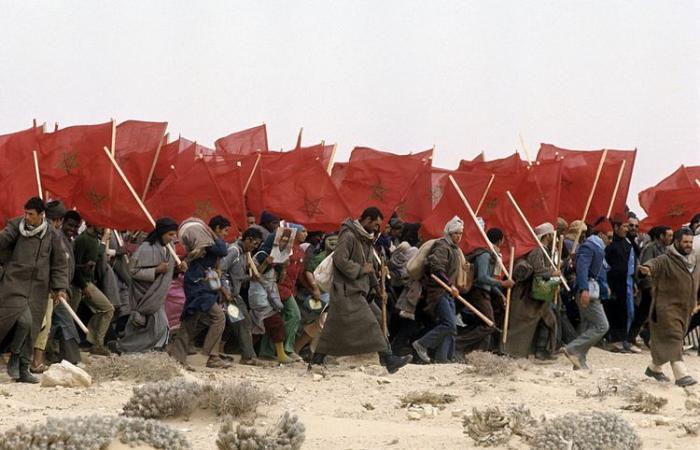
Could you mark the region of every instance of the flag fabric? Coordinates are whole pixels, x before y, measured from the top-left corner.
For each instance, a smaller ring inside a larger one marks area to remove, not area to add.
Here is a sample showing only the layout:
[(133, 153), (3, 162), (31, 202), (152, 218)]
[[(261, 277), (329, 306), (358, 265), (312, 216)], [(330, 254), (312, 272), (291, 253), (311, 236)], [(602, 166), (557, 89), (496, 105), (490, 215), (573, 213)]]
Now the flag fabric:
[(171, 143), (164, 143), (161, 148), (150, 183), (146, 197), (150, 196), (154, 192), (155, 192), (161, 183), (176, 171), (182, 172), (188, 170), (191, 164), (194, 160), (196, 147), (193, 147), (193, 142), (185, 138), (180, 137)]
[(700, 211), (700, 187), (695, 186), (676, 189), (663, 190), (656, 193), (652, 203), (648, 205), (648, 216), (640, 223), (640, 229), (645, 232), (650, 230), (652, 227), (664, 225), (672, 228), (675, 230), (688, 223), (692, 217)]
[(677, 170), (654, 186), (641, 191), (638, 195), (639, 202), (642, 208), (650, 215), (650, 209), (655, 201), (655, 196), (660, 192), (664, 191), (688, 188), (696, 186), (695, 180), (700, 178), (700, 166), (692, 166), (688, 167), (681, 165)]
[(0, 136), (0, 177), (2, 181), (0, 187), (0, 222), (3, 224), (8, 220), (22, 214), (24, 210), (24, 205), (29, 198), (39, 195), (38, 186), (34, 165), (33, 150), (38, 149), (37, 138), (43, 132), (42, 128), (32, 128), (18, 132)]
[(461, 160), (458, 169), (460, 171), (464, 171), (479, 170), (496, 174), (509, 174), (514, 173), (528, 166), (527, 162), (522, 160), (517, 152), (514, 154), (504, 158), (487, 161), (485, 161), (482, 153), (481, 158), (478, 157), (471, 161)]
[(304, 155), (310, 154), (321, 163), (322, 167), (327, 170), (331, 162), (333, 154), (334, 145), (325, 145), (324, 142), (316, 145), (307, 147), (295, 147), (294, 152), (299, 152), (299, 154)]
[(335, 186), (340, 188), (345, 177), (346, 176), (349, 163), (345, 162), (335, 162), (332, 168), (331, 177)]
[(243, 230), (247, 228), (246, 214), (247, 210), (243, 193), (243, 189), (245, 181), (243, 177), (243, 170), (236, 160), (232, 160), (220, 159), (216, 157), (212, 160), (204, 156), (205, 163), (208, 167), (211, 175), (218, 185), (224, 199), (228, 206), (228, 210), (234, 215), (228, 218), (235, 223), (238, 229)]
[(425, 165), (432, 164), (433, 153), (433, 149), (409, 154), (408, 155), (404, 154), (403, 155), (390, 152), (377, 150), (366, 147), (355, 147), (352, 151), (349, 161), (352, 162), (361, 160), (399, 157), (405, 159), (410, 159), (421, 162)]
[(38, 139), (43, 133), (43, 127), (33, 127), (28, 129), (4, 135), (0, 135), (0, 157), (3, 161), (18, 163), (24, 160), (28, 154), (33, 154), (34, 150), (38, 151)]
[(221, 153), (239, 155), (247, 155), (259, 152), (268, 152), (268, 144), (266, 128), (265, 124), (259, 126), (244, 130), (232, 133), (215, 141), (215, 147), (217, 152)]
[(158, 148), (162, 143), (167, 126), (167, 122), (150, 122), (130, 120), (120, 123), (116, 128), (115, 151), (115, 159), (133, 187), (139, 195), (143, 194)]
[[(579, 212), (570, 211), (563, 207), (564, 218), (570, 221), (582, 218), (586, 201), (591, 191), (595, 178), (595, 173), (604, 150), (587, 151), (583, 150), (568, 150), (550, 144), (542, 143), (538, 152), (537, 161), (563, 160), (565, 167), (563, 179), (564, 191), (568, 194), (573, 194), (573, 198), (565, 199), (573, 204), (580, 206)], [(606, 215), (611, 202), (612, 196), (622, 162), (626, 162), (610, 215), (622, 214), (625, 210), (626, 200), (628, 195), (636, 157), (636, 150), (608, 150), (598, 186), (594, 194), (592, 205), (586, 218), (587, 221), (595, 221), (598, 217)], [(593, 178), (589, 175), (593, 166)], [(578, 171), (570, 167), (579, 167)], [(585, 172), (585, 176), (581, 176), (581, 172)], [(587, 169), (582, 168), (585, 163)]]
[(103, 147), (110, 148), (112, 137), (112, 121), (102, 124), (73, 126), (39, 136), (39, 164), (43, 188), (51, 193), (54, 198), (59, 198), (68, 204), (72, 204), (73, 196), (80, 181), (80, 174), (84, 171), (92, 170), (90, 164), (104, 153)]
[(406, 222), (420, 223), (427, 217), (428, 217), (441, 200), (448, 179), (448, 175), (454, 173), (446, 169), (425, 167), (420, 169), (413, 182), (404, 195), (396, 210), (399, 217)]

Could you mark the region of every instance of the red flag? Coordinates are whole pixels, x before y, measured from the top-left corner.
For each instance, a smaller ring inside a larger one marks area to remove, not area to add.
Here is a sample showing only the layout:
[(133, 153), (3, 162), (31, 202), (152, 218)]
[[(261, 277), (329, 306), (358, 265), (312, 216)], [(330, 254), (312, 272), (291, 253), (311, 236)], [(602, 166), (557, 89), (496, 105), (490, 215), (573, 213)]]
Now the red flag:
[(32, 150), (37, 149), (37, 136), (42, 133), (42, 128), (31, 128), (20, 132), (0, 136), (0, 178), (2, 182), (0, 186), (0, 221), (4, 222), (22, 214), (24, 210), (24, 205), (28, 199), (39, 195)]
[(663, 225), (671, 227), (675, 230), (680, 227), (689, 222), (692, 216), (700, 212), (700, 188), (696, 186), (691, 187), (660, 191), (655, 195), (654, 200), (649, 206), (648, 217), (644, 219), (640, 225), (642, 231), (647, 231), (653, 227)]
[(404, 195), (404, 197), (397, 207), (397, 214), (406, 222), (414, 222), (419, 223), (428, 217), (441, 200), (446, 184), (448, 180), (447, 176), (453, 172), (446, 169), (425, 167), (427, 168), (420, 170), (414, 179), (414, 181)]
[[(590, 193), (595, 179), (595, 175), (603, 150), (591, 151), (569, 150), (542, 143), (536, 161), (541, 161), (562, 159), (565, 166), (563, 180), (565, 194), (563, 202), (570, 202), (569, 209), (562, 204), (563, 217), (569, 221), (580, 219), (585, 209), (585, 204)], [(634, 167), (636, 155), (636, 150), (608, 150), (601, 176), (593, 198), (593, 202), (586, 219), (592, 221), (599, 217), (607, 214), (610, 203), (622, 162), (625, 161), (625, 165), (612, 209), (611, 216), (624, 212)], [(579, 212), (572, 211), (575, 205), (581, 208)], [(590, 167), (594, 168), (593, 177), (590, 176)], [(583, 168), (584, 164), (588, 166), (587, 170)], [(585, 172), (584, 177), (580, 172)]]
[(43, 133), (43, 128), (33, 127), (25, 130), (0, 136), (0, 158), (8, 162), (18, 163), (24, 160), (27, 156), (32, 154), (34, 150), (39, 150), (38, 145), (38, 139)]
[(215, 141), (216, 152), (239, 155), (246, 155), (258, 152), (268, 152), (268, 144), (265, 124), (259, 126), (230, 134)]
[(645, 189), (638, 194), (639, 202), (642, 208), (650, 215), (650, 209), (655, 201), (655, 197), (659, 192), (693, 187), (695, 186), (695, 179), (700, 179), (700, 166), (696, 166), (686, 167), (681, 165), (677, 170), (653, 187)]
[(227, 159), (220, 159), (216, 156), (212, 161), (204, 157), (205, 162), (210, 169), (210, 173), (217, 183), (230, 211), (233, 215), (230, 219), (237, 225), (238, 229), (243, 230), (247, 229), (246, 213), (247, 211), (243, 194), (243, 189), (246, 179), (243, 178), (243, 171), (238, 161)]
[(419, 152), (414, 154), (412, 153), (407, 155), (403, 153), (403, 155), (385, 151), (381, 151), (365, 147), (356, 147), (351, 151), (350, 162), (369, 159), (375, 159), (391, 157), (401, 157), (407, 159), (411, 159), (422, 162), (422, 163), (427, 165), (432, 164), (433, 149)]
[(162, 143), (167, 126), (167, 122), (149, 122), (131, 120), (120, 123), (116, 128), (115, 158), (120, 167), (139, 196), (143, 194), (158, 148)]
[(90, 170), (92, 162), (102, 155), (104, 147), (110, 148), (112, 135), (112, 121), (103, 124), (75, 126), (44, 134), (39, 137), (39, 144), (40, 152), (39, 164), (43, 188), (69, 204), (73, 204), (73, 197), (80, 179), (78, 175), (85, 170)]
[(160, 184), (177, 170), (181, 171), (186, 171), (194, 160), (194, 154), (196, 147), (193, 146), (193, 142), (181, 137), (170, 143), (164, 143), (161, 148), (150, 183), (147, 197), (157, 190)]
[(323, 168), (327, 169), (331, 161), (333, 153), (334, 145), (325, 145), (324, 143), (320, 143), (320, 144), (312, 146), (306, 147), (297, 147), (292, 151), (299, 152), (299, 154), (304, 156), (311, 155), (320, 162)]
[(461, 171), (480, 170), (496, 174), (508, 174), (516, 172), (528, 166), (527, 162), (522, 160), (517, 152), (512, 155), (504, 158), (494, 160), (486, 161), (482, 158), (478, 160), (478, 157), (471, 161), (461, 160), (458, 170)]
[(472, 162), (484, 162), (486, 161), (484, 152), (482, 150), (477, 156), (472, 159)]
[(147, 199), (147, 206), (153, 217), (169, 216), (177, 221), (182, 221), (190, 217), (197, 217), (207, 222), (215, 215), (223, 215), (230, 218), (234, 217), (227, 204), (216, 181), (208, 168), (204, 159), (196, 159), (185, 172), (176, 174), (163, 181), (155, 192)]
[(346, 176), (349, 163), (345, 162), (334, 162), (332, 170), (331, 177), (335, 186), (340, 188), (345, 177)]

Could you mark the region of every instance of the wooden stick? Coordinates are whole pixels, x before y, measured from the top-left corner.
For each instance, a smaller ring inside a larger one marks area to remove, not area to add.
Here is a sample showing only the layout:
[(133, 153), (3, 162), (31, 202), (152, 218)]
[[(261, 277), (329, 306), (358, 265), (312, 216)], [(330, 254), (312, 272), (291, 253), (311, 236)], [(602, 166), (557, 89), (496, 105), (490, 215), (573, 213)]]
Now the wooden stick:
[(382, 329), (385, 337), (388, 338), (389, 334), (388, 329), (387, 304), (388, 298), (387, 299), (386, 280), (386, 275), (385, 271), (387, 270), (386, 265), (383, 258), (381, 259), (380, 272), (381, 275), (380, 280), (380, 290), (381, 302), (382, 324)]
[(518, 133), (519, 138), (522, 148), (524, 152), (529, 166), (532, 166), (532, 161), (529, 154), (527, 147), (526, 147), (522, 136), (521, 133)]
[(697, 185), (700, 189), (700, 181), (699, 179), (695, 179), (696, 186)]
[[(538, 244), (551, 266), (556, 270), (558, 270), (556, 265), (545, 248), (532, 227), (510, 192), (511, 191), (506, 191), (506, 193), (514, 207), (525, 224), (531, 233), (532, 236)], [(563, 277), (560, 277), (561, 280), (566, 289), (571, 290)]]
[(61, 304), (65, 307), (69, 314), (73, 319), (74, 321), (83, 332), (87, 334), (89, 332), (88, 329), (75, 312), (66, 301), (64, 297), (59, 297), (59, 300)]
[(257, 169), (260, 162), (262, 156), (260, 152), (258, 152), (257, 157), (252, 170), (244, 187), (243, 194), (245, 196), (256, 170)]
[[(164, 139), (161, 138), (157, 147), (153, 160), (145, 185), (143, 193), (141, 199), (145, 201), (155, 170)], [(165, 140), (167, 140), (167, 135), (166, 133)]]
[(617, 178), (608, 210), (607, 211), (606, 217), (610, 217), (612, 212), (619, 188), (626, 164), (626, 160), (623, 160)]
[[(510, 306), (512, 291), (512, 287), (507, 289), (506, 297), (505, 312), (503, 328), (502, 337), (502, 343), (505, 345), (507, 341), (508, 330), (510, 310)], [(515, 252), (515, 247), (511, 245), (510, 250), (510, 256), (509, 267), (511, 274), (514, 266)]]
[[(136, 193), (132, 186), (117, 163), (110, 151), (107, 147), (103, 147), (104, 151), (109, 158), (115, 169), (126, 185), (128, 189), (139, 206), (142, 210), (149, 222), (155, 227), (155, 221), (143, 202)], [(168, 249), (173, 257), (177, 265), (180, 265), (182, 262), (177, 254), (171, 244), (168, 244)]]
[[(487, 317), (483, 314), (476, 308), (463, 298), (460, 295), (455, 298), (458, 300), (485, 323), (490, 327), (496, 328), (494, 322)], [(438, 277), (434, 274), (430, 275), (434, 281), (447, 291), (451, 293), (453, 289), (445, 283)]]
[(492, 174), (488, 184), (482, 195), (475, 211), (475, 215), (479, 213), (484, 202), (489, 192), (495, 178), (495, 174)]
[(112, 125), (111, 146), (111, 152), (113, 156), (115, 156), (116, 148), (116, 122), (114, 118), (111, 119)]
[[(599, 180), (607, 155), (608, 150), (604, 149), (599, 163), (593, 185), (586, 204), (583, 215), (582, 221), (585, 225), (586, 220), (593, 197), (598, 184)], [(577, 233), (576, 238), (573, 243), (571, 253), (575, 254), (579, 241), (581, 235), (583, 231), (581, 228)]]
[[(561, 273), (562, 261), (562, 257), (564, 238), (563, 236), (560, 236), (557, 242), (557, 252), (555, 257), (558, 269)], [(554, 304), (557, 306), (560, 294), (560, 286), (557, 286), (556, 291), (555, 289)], [(561, 274), (562, 278), (563, 280), (563, 276)]]
[(333, 146), (331, 153), (330, 159), (328, 163), (327, 170), (327, 172), (330, 176), (332, 173), (332, 169), (333, 167), (336, 154), (337, 147), (337, 143), (336, 142)]
[(38, 157), (37, 151), (33, 149), (33, 155), (34, 165), (36, 180), (38, 188), (39, 198), (43, 200), (44, 199), (42, 186), (39, 168)]
[(495, 257), (498, 264), (501, 269), (508, 279), (511, 279), (511, 274), (506, 268), (500, 256), (489, 240), (485, 232), (478, 222), (477, 218), (466, 197), (454, 179), (452, 175), (447, 175), (450, 181), (462, 200), (476, 226), (483, 238), (487, 246)]

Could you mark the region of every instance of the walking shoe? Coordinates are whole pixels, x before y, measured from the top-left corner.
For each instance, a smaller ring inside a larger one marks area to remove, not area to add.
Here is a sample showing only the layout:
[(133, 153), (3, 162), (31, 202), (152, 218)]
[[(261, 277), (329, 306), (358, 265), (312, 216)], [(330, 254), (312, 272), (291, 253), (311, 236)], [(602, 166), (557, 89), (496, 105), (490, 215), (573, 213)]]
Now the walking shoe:
[(573, 353), (568, 351), (566, 347), (562, 347), (560, 351), (568, 360), (572, 363), (574, 370), (579, 370), (585, 368), (582, 366), (584, 366), (581, 362), (581, 358)]
[(206, 364), (206, 368), (225, 369), (231, 367), (231, 364), (230, 364), (226, 362), (218, 356), (210, 356)]
[(108, 341), (107, 343), (107, 347), (110, 352), (120, 356), (121, 355), (121, 351), (119, 350), (117, 341), (112, 340), (114, 341)]
[(110, 356), (111, 354), (109, 350), (109, 349), (104, 346), (96, 345), (94, 345), (90, 348), (89, 352), (90, 354), (100, 356)]
[(689, 375), (687, 375), (675, 381), (675, 384), (680, 387), (686, 387), (691, 386), (697, 384), (697, 382), (694, 378)]
[(623, 342), (623, 348), (627, 351), (633, 353), (637, 353), (637, 354), (642, 352), (641, 348), (640, 348), (633, 343), (627, 342)]
[(16, 381), (21, 383), (36, 384), (40, 381), (37, 378), (31, 374), (27, 365), (20, 365), (19, 372), (20, 374)]
[(412, 361), (412, 355), (408, 355), (400, 357), (393, 355), (389, 355), (386, 359), (387, 364), (386, 365), (387, 370), (389, 374), (393, 374), (397, 372), (401, 368), (403, 367)]
[(620, 342), (615, 342), (610, 344), (609, 351), (616, 353), (631, 353), (631, 351), (625, 348), (625, 347), (624, 343)]
[(16, 353), (12, 353), (7, 364), (7, 372), (10, 377), (14, 380), (20, 379), (20, 355)]
[(665, 373), (652, 371), (649, 367), (647, 367), (645, 373), (646, 377), (650, 377), (660, 382), (670, 382), (670, 379), (664, 374)]
[(427, 352), (427, 349), (420, 344), (419, 341), (413, 341), (412, 346), (418, 356), (423, 362), (430, 363), (430, 358)]

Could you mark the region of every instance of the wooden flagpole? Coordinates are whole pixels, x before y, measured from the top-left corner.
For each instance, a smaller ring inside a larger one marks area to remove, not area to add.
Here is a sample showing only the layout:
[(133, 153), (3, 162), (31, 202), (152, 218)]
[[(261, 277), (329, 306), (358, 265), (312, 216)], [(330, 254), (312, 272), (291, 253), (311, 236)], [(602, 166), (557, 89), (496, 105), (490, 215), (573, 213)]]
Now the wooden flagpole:
[(111, 144), (111, 150), (112, 156), (115, 156), (116, 148), (116, 120), (113, 118), (111, 118), (112, 127)]
[(530, 155), (526, 146), (525, 145), (524, 140), (521, 133), (518, 133), (519, 138), (521, 145), (522, 148), (524, 152), (529, 166), (532, 166), (532, 161), (530, 157)]
[(332, 173), (332, 169), (333, 167), (336, 154), (337, 147), (337, 143), (336, 142), (333, 146), (331, 153), (330, 159), (327, 168), (327, 172), (330, 176)]
[[(458, 300), (485, 323), (490, 327), (496, 328), (494, 322), (487, 317), (471, 304), (461, 296), (457, 296), (456, 299)], [(452, 288), (445, 283), (438, 277), (434, 274), (430, 275), (434, 281), (444, 289), (449, 292), (452, 292)]]
[(260, 152), (258, 152), (257, 157), (250, 175), (249, 174), (248, 180), (247, 180), (243, 190), (243, 195), (245, 196), (256, 170), (257, 170), (259, 164), (262, 156)]
[(699, 179), (695, 179), (696, 186), (697, 185), (700, 189), (700, 181)]
[(157, 147), (153, 160), (145, 185), (143, 193), (141, 199), (145, 201), (155, 170), (156, 166), (162, 146), (164, 140), (167, 140), (167, 134), (162, 138), (161, 138)]
[[(593, 197), (598, 184), (599, 180), (607, 155), (608, 150), (604, 149), (599, 163), (593, 185), (586, 204), (582, 219), (582, 221), (585, 225), (586, 220)], [(581, 228), (577, 233), (576, 238), (573, 243), (572, 249), (571, 253), (574, 254), (577, 248), (580, 237), (583, 231)]]
[(608, 210), (607, 211), (606, 217), (610, 217), (612, 212), (619, 188), (626, 164), (626, 160), (623, 160), (617, 178)]
[(33, 155), (34, 165), (36, 180), (38, 188), (38, 195), (40, 199), (44, 200), (44, 198), (41, 180), (39, 168), (38, 157), (37, 151), (33, 149)]
[[(522, 211), (513, 197), (510, 191), (505, 191), (510, 200), (512, 204), (527, 227), (531, 233), (532, 236), (535, 240), (547, 259), (551, 266), (556, 270), (558, 270), (557, 265), (556, 265), (538, 237)], [(560, 277), (563, 284), (568, 291), (570, 288), (563, 277)]]
[(499, 266), (508, 279), (511, 279), (510, 271), (507, 270), (500, 256), (489, 240), (485, 232), (478, 222), (477, 218), (466, 197), (454, 179), (452, 175), (447, 175), (450, 181), (462, 200), (477, 228), (482, 236), (488, 248), (494, 255)]
[[(151, 224), (155, 227), (155, 221), (143, 202), (133, 188), (133, 187), (126, 177), (108, 148), (104, 146), (104, 151), (110, 160), (113, 166), (126, 185), (135, 200)], [(173, 257), (175, 262), (179, 265), (182, 262), (177, 254), (171, 244), (168, 244), (168, 249)]]
[(484, 202), (489, 192), (495, 178), (495, 174), (492, 174), (488, 184), (482, 195), (475, 211), (475, 215), (479, 213)]
[[(510, 310), (510, 306), (512, 291), (512, 287), (508, 289), (506, 295), (505, 313), (504, 320), (502, 336), (502, 342), (505, 346), (507, 340), (509, 320)], [(509, 270), (512, 273), (514, 265), (515, 253), (515, 247), (511, 245), (510, 250)]]

